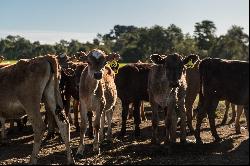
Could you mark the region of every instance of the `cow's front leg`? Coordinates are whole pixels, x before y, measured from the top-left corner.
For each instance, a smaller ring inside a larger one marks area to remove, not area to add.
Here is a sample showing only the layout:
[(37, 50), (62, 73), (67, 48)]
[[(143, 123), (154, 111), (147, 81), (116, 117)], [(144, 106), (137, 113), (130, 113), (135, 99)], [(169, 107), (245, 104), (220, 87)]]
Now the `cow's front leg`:
[(158, 106), (155, 102), (155, 104), (152, 104), (152, 129), (153, 129), (151, 142), (154, 144), (159, 144), (160, 142), (158, 136), (158, 123), (159, 119), (158, 114)]

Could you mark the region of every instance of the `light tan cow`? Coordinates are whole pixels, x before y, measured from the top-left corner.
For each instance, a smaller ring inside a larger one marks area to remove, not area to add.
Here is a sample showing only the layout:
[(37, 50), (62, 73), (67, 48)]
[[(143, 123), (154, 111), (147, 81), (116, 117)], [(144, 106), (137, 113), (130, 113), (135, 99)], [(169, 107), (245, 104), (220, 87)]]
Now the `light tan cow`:
[(40, 104), (42, 100), (46, 105), (48, 109), (54, 116), (58, 126), (60, 130), (61, 135), (65, 143), (67, 152), (67, 156), (68, 164), (74, 163), (71, 153), (69, 141), (70, 141), (69, 124), (67, 119), (65, 118), (65, 114), (62, 108), (63, 108), (62, 100), (59, 92), (58, 73), (58, 66), (57, 61), (55, 57), (50, 55), (46, 55), (48, 56), (34, 58), (29, 60), (19, 60), (16, 64), (7, 66), (0, 69), (0, 119), (2, 126), (2, 130), (1, 134), (2, 138), (2, 142), (5, 138), (5, 119), (17, 119), (27, 114), (30, 122), (31, 122), (34, 133), (34, 140), (33, 149), (30, 161), (31, 164), (36, 164), (41, 143), (45, 129), (45, 125), (43, 121), (42, 116), (40, 112)]
[[(116, 86), (114, 80), (115, 75), (113, 71), (110, 67), (106, 66), (106, 62), (111, 61), (115, 59), (119, 59), (121, 57), (117, 54), (112, 54), (106, 55), (102, 50), (94, 49), (88, 53), (87, 58), (88, 65), (83, 71), (80, 78), (79, 92), (80, 104), (81, 125), (80, 126), (80, 144), (77, 151), (77, 155), (82, 156), (84, 151), (84, 147), (85, 145), (84, 140), (87, 127), (87, 111), (95, 111), (95, 118), (93, 128), (94, 126), (94, 135), (93, 150), (98, 152), (99, 148), (99, 141), (102, 141), (104, 137), (103, 131), (104, 127), (105, 114), (106, 114), (108, 123), (107, 139), (111, 141), (112, 131), (111, 126), (112, 116), (117, 97), (117, 93)], [(100, 122), (101, 124), (101, 130), (100, 127)]]

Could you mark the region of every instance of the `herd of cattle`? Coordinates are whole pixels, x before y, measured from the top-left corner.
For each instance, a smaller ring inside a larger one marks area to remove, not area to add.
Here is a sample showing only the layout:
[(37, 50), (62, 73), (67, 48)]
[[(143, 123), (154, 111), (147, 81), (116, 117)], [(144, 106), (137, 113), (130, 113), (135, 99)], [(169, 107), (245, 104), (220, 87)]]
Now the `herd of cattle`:
[[(201, 60), (197, 55), (192, 54), (184, 58), (180, 55), (176, 53), (168, 55), (151, 54), (150, 58), (153, 63), (138, 63), (128, 64), (118, 69), (117, 75), (106, 63), (113, 61), (118, 61), (121, 55), (114, 53), (106, 54), (102, 51), (98, 49), (94, 49), (86, 54), (83, 52), (78, 52), (78, 58), (72, 59), (64, 54), (56, 56), (52, 55), (48, 55), (31, 59), (20, 60), (15, 64), (11, 65), (5, 64), (0, 64), (0, 100), (1, 142), (5, 142), (5, 124), (6, 120), (16, 120), (19, 122), (21, 118), (27, 116), (29, 121), (32, 125), (34, 136), (34, 140), (33, 149), (30, 162), (36, 164), (42, 140), (46, 127), (40, 111), (40, 104), (44, 103), (46, 111), (46, 120), (48, 132), (47, 137), (51, 137), (57, 126), (66, 147), (68, 164), (74, 163), (74, 159), (71, 152), (70, 145), (70, 123), (74, 123), (76, 131), (80, 131), (80, 141), (77, 153), (78, 157), (84, 155), (85, 145), (84, 140), (85, 134), (94, 139), (93, 146), (94, 151), (99, 151), (99, 144), (105, 137), (104, 129), (105, 119), (107, 119), (108, 128), (107, 133), (107, 140), (112, 140), (112, 115), (116, 105), (117, 98), (120, 98), (122, 105), (122, 124), (119, 136), (124, 137), (126, 133), (126, 121), (128, 116), (130, 103), (133, 103), (134, 133), (136, 137), (140, 136), (141, 112), (139, 107), (143, 107), (143, 101), (149, 101), (152, 109), (152, 143), (159, 144), (159, 135), (158, 131), (159, 113), (163, 111), (165, 116), (164, 120), (166, 133), (165, 138), (165, 144), (176, 143), (176, 135), (178, 116), (180, 117), (180, 128), (181, 132), (180, 139), (182, 143), (186, 142), (186, 125), (195, 136), (197, 143), (202, 143), (200, 135), (200, 129), (203, 118), (208, 115), (211, 131), (215, 141), (219, 142), (220, 138), (216, 131), (215, 122), (215, 111), (220, 100), (226, 100), (227, 110), (224, 116), (222, 123), (226, 123), (229, 102), (238, 106), (237, 113), (233, 112), (233, 119), (236, 114), (236, 133), (240, 132), (239, 118), (243, 110), (246, 116), (248, 131), (249, 129), (249, 62), (234, 60), (224, 60), (216, 58), (208, 58)], [(74, 122), (70, 115), (70, 100), (72, 96), (73, 102)], [(198, 106), (194, 112), (193, 107), (194, 101), (199, 93), (199, 101)], [(194, 130), (192, 123), (193, 113), (196, 113), (196, 129)], [(79, 126), (78, 117), (78, 107), (81, 120)], [(93, 111), (96, 114), (92, 125)]]

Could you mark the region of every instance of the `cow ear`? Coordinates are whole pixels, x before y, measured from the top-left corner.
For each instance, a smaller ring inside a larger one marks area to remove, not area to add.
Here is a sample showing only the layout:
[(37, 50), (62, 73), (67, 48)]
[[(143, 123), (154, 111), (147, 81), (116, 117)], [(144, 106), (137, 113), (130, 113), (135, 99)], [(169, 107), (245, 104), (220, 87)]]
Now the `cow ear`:
[(109, 62), (114, 60), (117, 61), (121, 59), (121, 56), (117, 53), (116, 53), (112, 52), (114, 53), (109, 53), (106, 57), (106, 61), (110, 61)]
[(87, 62), (87, 56), (85, 52), (81, 51), (76, 53), (78, 54), (76, 55), (79, 55), (79, 60), (82, 62)]
[(192, 54), (183, 59), (183, 64), (186, 65), (190, 65), (188, 66), (193, 65), (197, 62), (197, 61), (199, 58), (199, 56), (195, 54)]
[(156, 54), (152, 54), (150, 57), (150, 59), (153, 63), (158, 64), (163, 64), (164, 62), (164, 57), (160, 56), (162, 55)]

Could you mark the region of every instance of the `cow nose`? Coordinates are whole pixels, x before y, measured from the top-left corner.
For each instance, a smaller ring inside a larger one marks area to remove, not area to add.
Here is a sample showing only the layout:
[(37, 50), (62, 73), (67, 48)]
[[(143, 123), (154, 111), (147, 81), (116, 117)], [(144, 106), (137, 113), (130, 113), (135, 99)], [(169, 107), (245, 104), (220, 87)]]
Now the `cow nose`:
[(174, 88), (179, 87), (179, 82), (171, 82), (170, 85), (170, 87)]
[(98, 80), (100, 80), (102, 77), (102, 73), (100, 72), (95, 72), (94, 74), (94, 78)]

